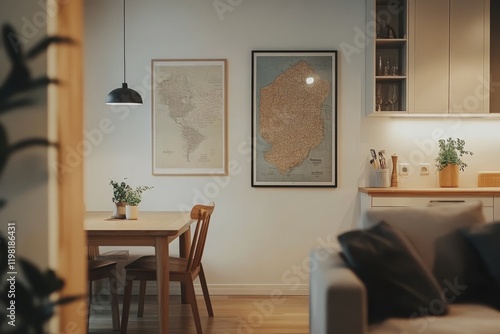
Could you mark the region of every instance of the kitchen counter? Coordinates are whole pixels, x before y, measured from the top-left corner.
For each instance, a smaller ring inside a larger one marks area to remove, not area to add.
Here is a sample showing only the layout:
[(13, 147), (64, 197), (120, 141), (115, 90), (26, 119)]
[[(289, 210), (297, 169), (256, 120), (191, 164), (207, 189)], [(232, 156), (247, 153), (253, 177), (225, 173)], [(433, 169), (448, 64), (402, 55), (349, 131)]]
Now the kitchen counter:
[(495, 187), (453, 188), (403, 188), (395, 187), (385, 188), (363, 187), (359, 187), (358, 191), (369, 195), (386, 197), (397, 196), (473, 196), (493, 196), (500, 195), (500, 187)]

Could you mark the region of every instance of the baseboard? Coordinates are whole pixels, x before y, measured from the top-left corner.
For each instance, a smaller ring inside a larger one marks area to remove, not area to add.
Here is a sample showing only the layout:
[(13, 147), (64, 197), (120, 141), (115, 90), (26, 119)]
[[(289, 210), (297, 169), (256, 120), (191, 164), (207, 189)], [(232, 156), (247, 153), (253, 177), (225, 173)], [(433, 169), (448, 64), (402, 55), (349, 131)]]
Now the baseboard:
[[(255, 284), (209, 284), (208, 287), (210, 295), (260, 295), (258, 296), (267, 295), (309, 295), (309, 288), (307, 284), (296, 285), (276, 284), (278, 285)], [(157, 295), (156, 282), (148, 282), (146, 290), (146, 294), (151, 295)], [(180, 295), (180, 287), (178, 283), (172, 283), (170, 286), (170, 291), (172, 295)], [(202, 292), (200, 284), (195, 284), (195, 292), (201, 296)], [(133, 294), (138, 294), (139, 284), (134, 284)]]
[[(209, 284), (208, 288), (211, 295), (257, 295), (261, 296), (272, 295), (309, 295), (309, 288), (308, 284)], [(99, 258), (117, 262), (117, 270), (118, 292), (122, 296), (125, 279), (123, 267), (129, 262), (141, 256), (137, 254), (129, 254), (129, 251), (117, 250), (102, 253)], [(151, 281), (147, 283), (146, 294), (153, 295), (157, 295), (156, 281)], [(109, 289), (109, 287), (105, 282), (94, 282), (94, 294), (102, 289)], [(171, 283), (169, 292), (173, 295), (180, 295), (180, 288), (179, 283)], [(138, 295), (139, 287), (139, 282), (134, 282), (132, 294)], [(200, 283), (195, 284), (195, 288), (196, 294), (202, 294)]]
[[(260, 296), (301, 295), (309, 295), (309, 286), (306, 284), (295, 285), (277, 284), (276, 285), (270, 284), (209, 284), (208, 287), (210, 295), (250, 295)], [(109, 294), (109, 283), (104, 279), (103, 281), (94, 282), (94, 295), (101, 291), (105, 294)], [(157, 295), (157, 287), (155, 281), (147, 281), (146, 292), (147, 295)], [(180, 295), (180, 284), (176, 282), (170, 284), (170, 294), (175, 295)], [(131, 294), (138, 295), (139, 289), (139, 282), (135, 280)], [(202, 292), (200, 284), (195, 284), (195, 293), (201, 296)], [(118, 294), (123, 295), (123, 283), (119, 279)]]

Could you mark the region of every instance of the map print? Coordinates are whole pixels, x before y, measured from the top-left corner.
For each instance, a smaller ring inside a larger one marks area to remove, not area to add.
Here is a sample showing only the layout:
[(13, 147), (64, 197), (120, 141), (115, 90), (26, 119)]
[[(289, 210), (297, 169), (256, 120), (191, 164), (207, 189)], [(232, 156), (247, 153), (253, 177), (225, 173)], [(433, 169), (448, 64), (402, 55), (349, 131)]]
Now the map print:
[(222, 144), (224, 139), (224, 91), (223, 87), (224, 73), (222, 65), (212, 65), (204, 64), (196, 65), (179, 62), (178, 66), (162, 66), (158, 63), (154, 68), (154, 80), (155, 84), (154, 101), (154, 168), (158, 173), (165, 169), (170, 169), (175, 173), (176, 169), (189, 173), (190, 170), (196, 170), (201, 173), (224, 169), (224, 149)]
[(291, 182), (295, 183), (320, 182), (332, 182), (332, 93), (332, 64), (331, 57), (303, 57), (263, 56), (258, 58), (256, 90), (256, 121), (257, 127), (256, 160), (255, 177), (257, 182)]

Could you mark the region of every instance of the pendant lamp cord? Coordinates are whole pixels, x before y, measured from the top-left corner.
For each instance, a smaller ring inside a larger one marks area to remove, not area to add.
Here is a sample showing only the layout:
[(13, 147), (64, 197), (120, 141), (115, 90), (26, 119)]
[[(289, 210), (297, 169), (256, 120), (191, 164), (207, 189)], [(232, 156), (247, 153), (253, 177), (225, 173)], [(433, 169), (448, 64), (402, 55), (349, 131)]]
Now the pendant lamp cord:
[(126, 41), (125, 36), (125, 16), (126, 18), (125, 11), (125, 0), (123, 0), (123, 83), (126, 83), (126, 64), (125, 49), (126, 51), (125, 45)]

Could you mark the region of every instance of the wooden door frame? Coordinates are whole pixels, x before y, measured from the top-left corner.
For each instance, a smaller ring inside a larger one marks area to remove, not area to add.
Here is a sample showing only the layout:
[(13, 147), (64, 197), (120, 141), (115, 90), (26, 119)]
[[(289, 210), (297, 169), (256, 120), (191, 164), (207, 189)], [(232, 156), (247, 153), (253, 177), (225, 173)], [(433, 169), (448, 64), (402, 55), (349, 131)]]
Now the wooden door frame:
[[(83, 0), (49, 0), (48, 5), (52, 8), (57, 8), (54, 15), (50, 17), (49, 34), (70, 37), (75, 43), (53, 46), (48, 55), (49, 76), (58, 79), (60, 83), (52, 87), (49, 92), (49, 122), (57, 123), (57, 140), (58, 144), (57, 169), (57, 195), (53, 197), (57, 198), (57, 226), (55, 227), (57, 244), (55, 251), (58, 275), (64, 280), (65, 285), (61, 293), (61, 297), (72, 295), (87, 296), (87, 273), (86, 238), (83, 227), (84, 215), (84, 190), (83, 182), (84, 158), (82, 150), (83, 134), (83, 47), (84, 16)], [(64, 334), (87, 333), (87, 298), (83, 298), (75, 302), (61, 306), (58, 310), (58, 333)], [(75, 151), (79, 157), (75, 162)]]

